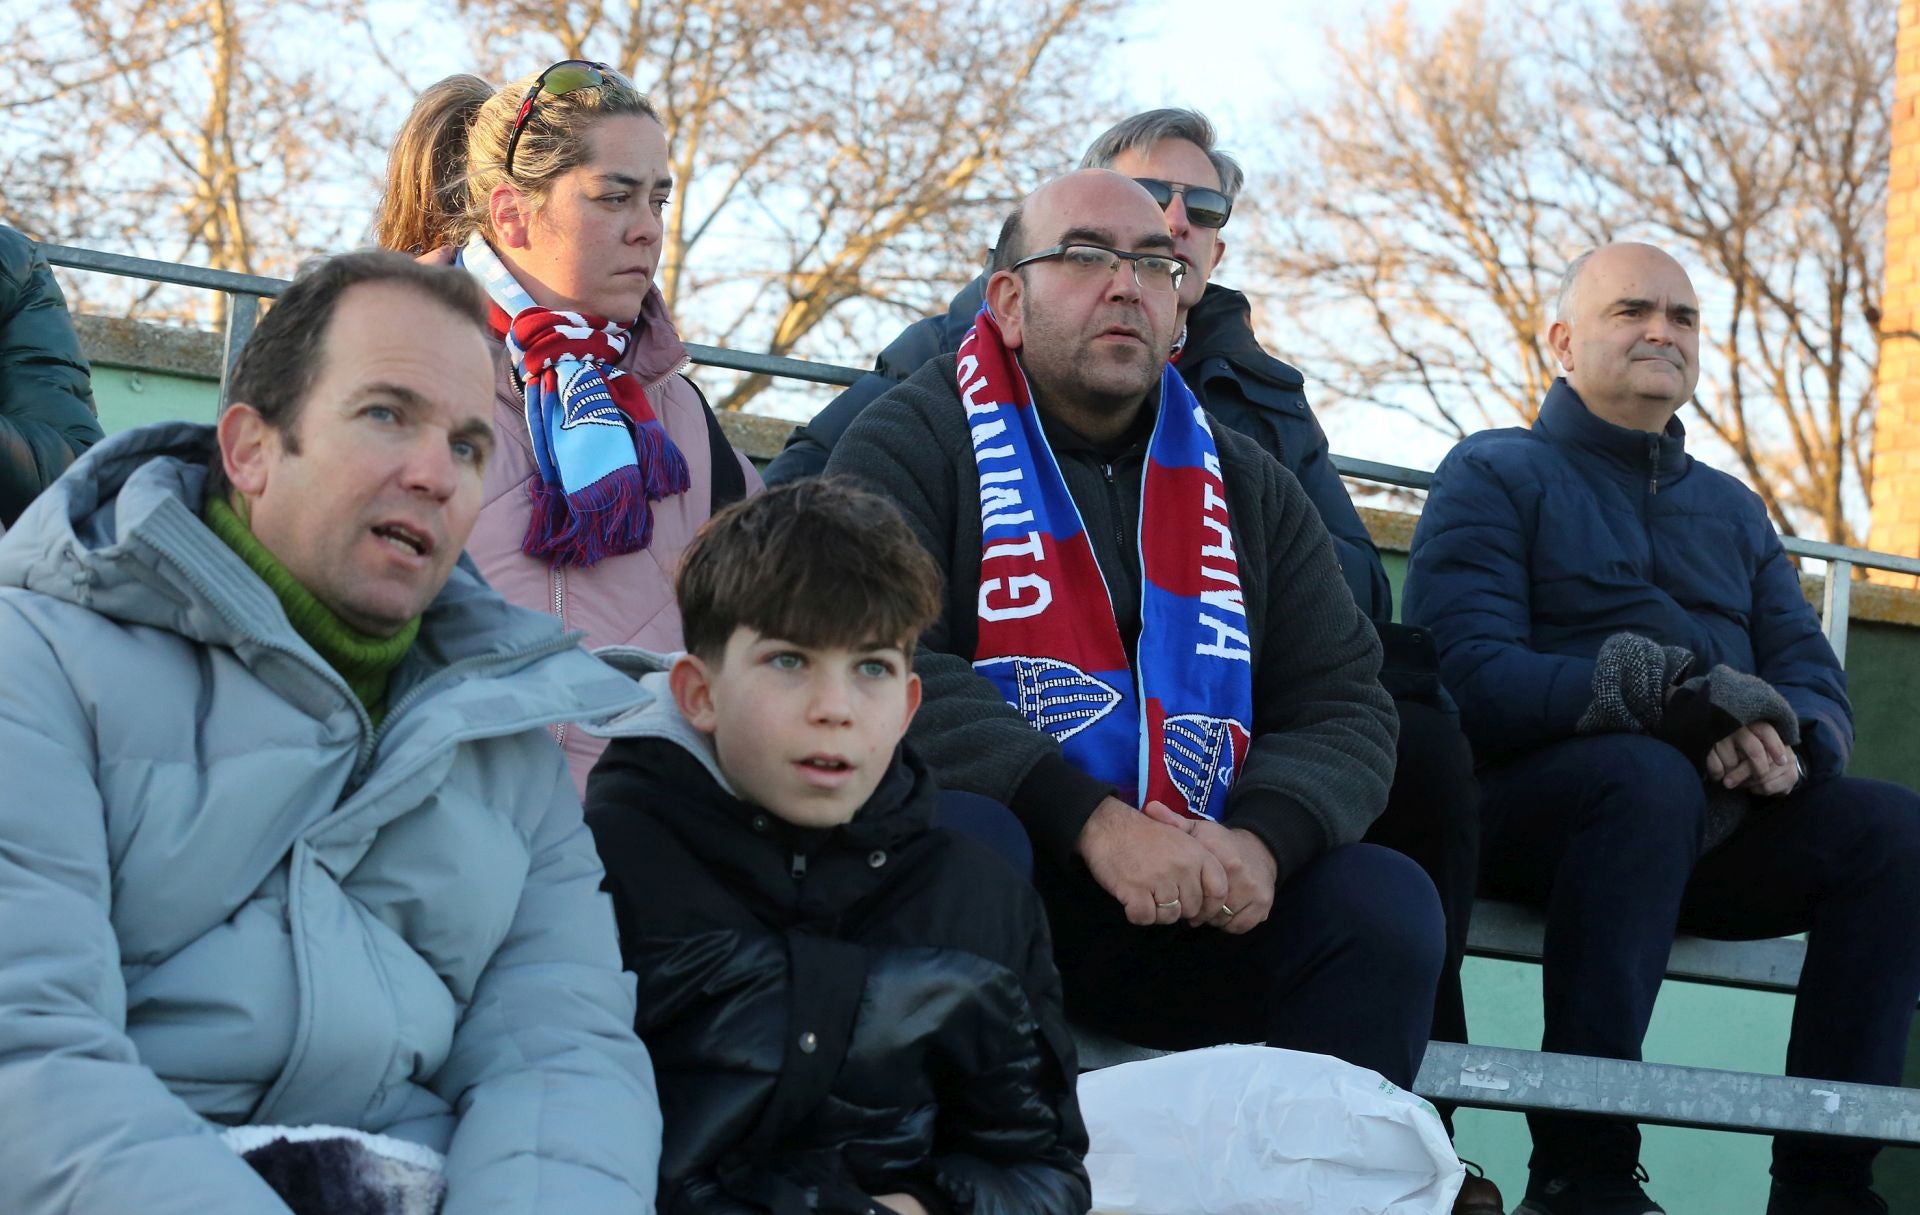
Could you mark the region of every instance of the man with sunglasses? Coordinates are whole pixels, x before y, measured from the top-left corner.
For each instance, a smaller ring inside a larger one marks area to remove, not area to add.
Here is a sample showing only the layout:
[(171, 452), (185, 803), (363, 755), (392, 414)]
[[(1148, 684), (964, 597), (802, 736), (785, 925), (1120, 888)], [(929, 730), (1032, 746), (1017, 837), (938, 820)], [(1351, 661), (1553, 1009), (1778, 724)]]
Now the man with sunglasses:
[(1160, 207), (1144, 186), (1111, 170), (1085, 169), (1041, 186), (1003, 226), (980, 310), (954, 355), (936, 357), (866, 410), (836, 446), (826, 471), (859, 478), (894, 500), (947, 573), (948, 600), (914, 657), (926, 697), (907, 738), (946, 786), (994, 798), (1016, 812), (1034, 846), (1034, 880), (1046, 903), (1071, 1016), (1146, 1045), (1177, 1049), (1258, 1040), (1342, 1057), (1410, 1086), (1424, 1050), (1443, 950), (1442, 915), (1430, 880), (1405, 856), (1357, 841), (1384, 804), (1393, 766), (1393, 707), (1378, 681), (1380, 642), (1344, 584), (1323, 523), (1297, 482), (1247, 437), (1212, 422), (1168, 360), (1188, 265)]

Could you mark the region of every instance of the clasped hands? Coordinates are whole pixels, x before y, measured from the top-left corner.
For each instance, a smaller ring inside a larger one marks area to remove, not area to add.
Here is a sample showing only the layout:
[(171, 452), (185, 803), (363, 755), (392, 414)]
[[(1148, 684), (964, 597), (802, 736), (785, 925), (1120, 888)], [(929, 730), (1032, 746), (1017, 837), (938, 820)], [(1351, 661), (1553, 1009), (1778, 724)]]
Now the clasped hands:
[(1706, 758), (1706, 772), (1709, 779), (1729, 789), (1741, 789), (1758, 796), (1779, 796), (1791, 791), (1799, 781), (1799, 767), (1793, 751), (1769, 722), (1761, 721), (1738, 729), (1715, 745)]
[(1266, 845), (1254, 834), (1206, 819), (1186, 818), (1158, 801), (1149, 801), (1140, 811), (1111, 795), (1096, 808), (1079, 835), (1078, 850), (1098, 884), (1123, 905), (1129, 923), (1144, 926), (1179, 922), (1215, 927), (1236, 935), (1250, 930), (1268, 918), (1273, 902), (1278, 867)]

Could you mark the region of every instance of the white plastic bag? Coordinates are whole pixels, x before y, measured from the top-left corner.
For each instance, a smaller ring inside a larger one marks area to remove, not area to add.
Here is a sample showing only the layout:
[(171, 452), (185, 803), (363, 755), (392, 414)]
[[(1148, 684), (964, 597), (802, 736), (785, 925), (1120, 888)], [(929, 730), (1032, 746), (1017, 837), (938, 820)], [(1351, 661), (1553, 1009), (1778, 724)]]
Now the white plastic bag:
[(1447, 1215), (1465, 1174), (1436, 1112), (1426, 1101), (1363, 1069), (1330, 1057), (1262, 1046), (1227, 1046), (1179, 1053), (1084, 1073), (1077, 1088), (1092, 1143), (1086, 1162), (1092, 1180), (1094, 1213), (1108, 1215)]

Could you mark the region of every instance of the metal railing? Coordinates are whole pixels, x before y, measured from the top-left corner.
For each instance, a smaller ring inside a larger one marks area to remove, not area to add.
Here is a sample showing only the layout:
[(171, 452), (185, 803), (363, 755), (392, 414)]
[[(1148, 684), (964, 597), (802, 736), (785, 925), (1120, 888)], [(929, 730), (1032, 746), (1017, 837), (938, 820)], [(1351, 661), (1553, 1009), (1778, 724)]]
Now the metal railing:
[[(227, 299), (221, 382), (224, 405), (227, 378), (257, 320), (260, 299), (276, 297), (287, 285), (286, 280), (122, 255), (63, 245), (42, 245), (50, 263), (66, 268), (222, 292)], [(1920, 576), (1920, 559), (1783, 535), (1782, 545), (1789, 554), (1826, 563), (1826, 573), (1821, 609), (1822, 627), (1844, 667), (1852, 583), (1855, 566)], [(722, 369), (839, 386), (851, 385), (865, 372), (858, 368), (690, 343), (687, 349), (694, 363)], [(1375, 483), (1425, 491), (1430, 486), (1433, 472), (1334, 454), (1335, 468), (1344, 476)]]

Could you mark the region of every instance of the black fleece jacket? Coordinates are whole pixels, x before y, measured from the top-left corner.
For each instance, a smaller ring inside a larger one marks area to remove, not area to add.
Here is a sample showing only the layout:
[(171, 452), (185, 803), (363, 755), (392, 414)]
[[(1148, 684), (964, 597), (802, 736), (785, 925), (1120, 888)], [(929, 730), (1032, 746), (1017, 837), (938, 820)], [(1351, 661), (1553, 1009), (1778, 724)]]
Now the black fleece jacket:
[(871, 1195), (907, 1191), (946, 1215), (1082, 1215), (1090, 1205), (1085, 1132), (1074, 1091), (1075, 1058), (1039, 895), (982, 845), (932, 826), (937, 789), (924, 768), (905, 751), (852, 822), (828, 830), (795, 827), (723, 791), (706, 764), (674, 739), (648, 736), (615, 739), (589, 776), (585, 814), (607, 871), (626, 967), (638, 975), (638, 1031), (653, 1057), (665, 1123), (658, 1208), (665, 1215), (868, 1215)]
[[(1331, 846), (1358, 840), (1383, 808), (1393, 771), (1397, 717), (1379, 682), (1381, 643), (1344, 582), (1326, 527), (1296, 479), (1250, 439), (1217, 425), (1214, 434), (1225, 481), (1252, 643), (1255, 687), (1252, 747), (1227, 802), (1226, 822), (1257, 834), (1274, 854), (1282, 880)], [(826, 472), (852, 476), (894, 500), (947, 574), (947, 610), (922, 639), (915, 661), (927, 693), (908, 737), (947, 787), (982, 793), (1012, 806), (1036, 844), (1063, 865), (1075, 861), (1078, 833), (1110, 788), (1072, 767), (1052, 738), (1035, 729), (973, 670), (982, 534), (977, 466), (950, 356), (944, 354), (868, 407), (835, 447)], [(1102, 451), (1048, 420), (1042, 400), (1041, 418), (1113, 596), (1117, 622), (1130, 650), (1139, 628), (1138, 509), (1149, 425), (1139, 426), (1116, 450)]]

